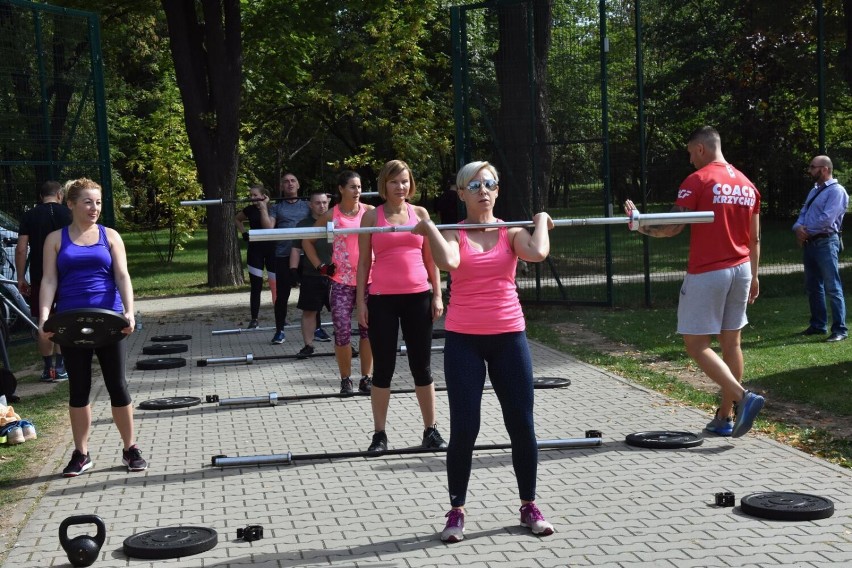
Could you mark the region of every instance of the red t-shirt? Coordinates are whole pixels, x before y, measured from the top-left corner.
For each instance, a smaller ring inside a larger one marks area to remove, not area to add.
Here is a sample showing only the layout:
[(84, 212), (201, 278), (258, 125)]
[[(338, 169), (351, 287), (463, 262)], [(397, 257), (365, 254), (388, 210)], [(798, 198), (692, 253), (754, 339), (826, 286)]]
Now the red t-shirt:
[(749, 260), (750, 229), (752, 216), (760, 212), (760, 194), (749, 179), (730, 164), (714, 162), (689, 175), (681, 184), (675, 204), (693, 211), (713, 211), (715, 215), (713, 223), (697, 223), (691, 225), (690, 249), (687, 272), (694, 274), (733, 267)]

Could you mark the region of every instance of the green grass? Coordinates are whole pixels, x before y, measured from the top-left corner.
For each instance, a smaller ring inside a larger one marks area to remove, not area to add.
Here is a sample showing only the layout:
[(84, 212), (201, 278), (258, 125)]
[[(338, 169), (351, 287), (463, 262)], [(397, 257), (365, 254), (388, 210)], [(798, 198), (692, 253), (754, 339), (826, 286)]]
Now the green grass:
[[(172, 263), (166, 265), (160, 259), (151, 245), (147, 243), (146, 233), (123, 233), (122, 238), (125, 243), (128, 261), (128, 267), (134, 287), (134, 295), (139, 298), (206, 294), (220, 292), (239, 292), (248, 290), (248, 285), (212, 289), (207, 286), (207, 231), (198, 231), (190, 241), (185, 244), (183, 250), (177, 251)], [(161, 236), (161, 242), (164, 237), (164, 232)]]

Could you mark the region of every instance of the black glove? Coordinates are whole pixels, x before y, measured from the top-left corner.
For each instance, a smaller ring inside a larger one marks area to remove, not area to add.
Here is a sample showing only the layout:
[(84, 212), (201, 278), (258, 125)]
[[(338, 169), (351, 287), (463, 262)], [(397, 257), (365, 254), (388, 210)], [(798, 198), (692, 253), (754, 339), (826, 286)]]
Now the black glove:
[(242, 237), (243, 240), (247, 242), (251, 241), (250, 240), (248, 231), (241, 233)]
[(318, 271), (320, 275), (330, 277), (334, 275), (336, 271), (336, 266), (333, 264), (328, 264), (322, 263), (317, 267), (317, 271)]
[(290, 271), (291, 283), (295, 284), (299, 284), (300, 282), (300, 274), (298, 268), (290, 268)]

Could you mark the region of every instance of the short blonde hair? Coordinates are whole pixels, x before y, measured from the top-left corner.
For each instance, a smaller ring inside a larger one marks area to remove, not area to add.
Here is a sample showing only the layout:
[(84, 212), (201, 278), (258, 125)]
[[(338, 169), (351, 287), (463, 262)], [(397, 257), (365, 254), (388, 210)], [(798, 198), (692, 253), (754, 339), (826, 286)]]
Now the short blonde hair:
[(78, 178), (80, 179), (70, 180), (65, 184), (66, 196), (66, 201), (72, 202), (76, 202), (80, 195), (84, 190), (95, 189), (102, 192), (101, 186), (92, 180), (87, 178)]
[(470, 182), (481, 170), (486, 169), (492, 174), (495, 180), (497, 180), (499, 186), (499, 176), (495, 167), (487, 161), (475, 161), (464, 165), (459, 171), (456, 178), (457, 189), (467, 189), (467, 187)]
[(406, 198), (412, 198), (416, 193), (416, 183), (411, 169), (406, 162), (399, 160), (391, 160), (384, 165), (378, 176), (378, 193), (382, 199), (387, 199), (387, 191), (386, 186), (387, 180), (400, 174), (404, 171), (408, 171), (410, 182), (410, 188)]

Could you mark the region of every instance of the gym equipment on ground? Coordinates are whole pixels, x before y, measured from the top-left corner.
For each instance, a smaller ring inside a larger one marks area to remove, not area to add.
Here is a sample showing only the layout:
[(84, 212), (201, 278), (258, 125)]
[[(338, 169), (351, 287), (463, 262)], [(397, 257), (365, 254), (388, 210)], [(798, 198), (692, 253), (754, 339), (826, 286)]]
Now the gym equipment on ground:
[(141, 402), (138, 406), (139, 409), (148, 410), (157, 410), (182, 408), (194, 406), (200, 404), (201, 400), (199, 397), (184, 396), (182, 397), (167, 397), (156, 399), (152, 399)]
[[(642, 214), (634, 210), (630, 217), (614, 217), (567, 219), (553, 219), (554, 227), (584, 226), (626, 224), (632, 230), (637, 230), (641, 226), (649, 225), (710, 223), (714, 221), (714, 213), (710, 211), (675, 213), (650, 213)], [(410, 232), (415, 225), (393, 225), (366, 227), (335, 228), (333, 221), (324, 227), (310, 227), (286, 229), (249, 229), (249, 242), (268, 241), (276, 241), (286, 239), (315, 239), (324, 238), (331, 243), (335, 235), (366, 234), (397, 232)], [(498, 223), (445, 224), (435, 226), (440, 230), (459, 230), (484, 229), (502, 227), (534, 227), (533, 221), (511, 221)]]
[(186, 358), (178, 357), (171, 358), (164, 357), (160, 358), (141, 359), (137, 361), (136, 368), (142, 370), (159, 370), (180, 368), (186, 366)]
[[(282, 396), (274, 391), (265, 396), (222, 398), (215, 394), (206, 396), (206, 403), (217, 403), (221, 406), (262, 405), (276, 406), (279, 401), (285, 402), (334, 398), (349, 398), (355, 396), (368, 396), (370, 393), (355, 392), (346, 394), (338, 392)], [(535, 389), (545, 389), (565, 387), (571, 384), (570, 379), (563, 379), (551, 377), (545, 378), (534, 378), (533, 383)], [(406, 389), (393, 390), (391, 394), (411, 394), (417, 391), (410, 388)], [(446, 387), (436, 387), (435, 392), (447, 391)], [(493, 388), (490, 382), (486, 382), (484, 388), (489, 389)]]
[[(413, 454), (446, 452), (446, 448), (441, 449), (433, 448), (412, 447), (408, 448), (390, 449), (378, 452), (359, 451), (349, 452), (336, 452), (309, 454), (294, 454), (290, 453), (254, 456), (239, 456), (231, 457), (223, 455), (212, 456), (211, 465), (215, 467), (237, 467), (259, 465), (288, 465), (295, 461), (322, 460), (368, 457), (378, 457)], [(570, 449), (602, 446), (602, 440), (599, 436), (582, 438), (543, 440), (537, 441), (538, 449)], [(486, 444), (473, 446), (475, 451), (510, 449), (512, 444)]]
[(335, 356), (334, 352), (316, 352), (310, 355), (289, 354), (264, 356), (254, 356), (251, 352), (244, 356), (226, 357), (201, 359), (197, 361), (197, 367), (203, 367), (210, 365), (230, 363), (236, 363), (253, 364), (254, 361), (276, 360), (283, 359), (308, 359), (316, 357)]
[(129, 557), (145, 559), (162, 559), (179, 558), (205, 552), (215, 547), (218, 542), (217, 532), (212, 528), (193, 526), (180, 526), (155, 529), (132, 535), (123, 541), (123, 552)]
[[(101, 548), (105, 540), (106, 530), (104, 521), (97, 515), (89, 514), (68, 517), (62, 521), (59, 527), (59, 537), (61, 546), (66, 553), (70, 563), (76, 567), (84, 567), (91, 566), (97, 559)], [(82, 535), (77, 536), (72, 539), (68, 539), (68, 526), (94, 523), (97, 529), (96, 536)]]
[(164, 343), (160, 344), (156, 344), (144, 346), (141, 353), (148, 355), (162, 355), (179, 353), (188, 351), (188, 344), (172, 343)]
[(124, 317), (114, 311), (97, 308), (87, 308), (71, 310), (51, 315), (44, 323), (44, 330), (55, 334), (50, 339), (61, 346), (96, 348), (115, 343), (124, 339), (126, 335), (120, 331), (130, 324)]
[(192, 339), (192, 335), (186, 334), (170, 334), (172, 335), (167, 335), (153, 336), (150, 340), (155, 343), (173, 342), (182, 341), (187, 341)]
[[(431, 345), (430, 351), (434, 353), (444, 353), (444, 345)], [(398, 354), (403, 355), (407, 355), (407, 345), (403, 344), (397, 349)]]
[[(256, 332), (263, 331), (267, 332), (272, 331), (277, 331), (276, 327), (257, 327), (255, 328), (238, 328), (234, 329), (212, 330), (210, 335), (219, 335), (236, 334)], [(301, 324), (292, 324), (281, 327), (281, 329), (301, 329)], [(320, 327), (333, 326), (333, 322), (321, 322)]]
[(247, 542), (252, 542), (263, 538), (263, 527), (260, 525), (248, 525), (244, 528), (238, 528), (236, 532), (236, 537)]
[(821, 496), (790, 492), (761, 492), (747, 495), (741, 499), (740, 508), (743, 513), (761, 518), (785, 521), (809, 521), (830, 518), (834, 512), (834, 505), (832, 501)]
[(689, 432), (659, 431), (649, 431), (630, 434), (626, 437), (625, 441), (628, 445), (645, 448), (666, 449), (672, 449), (696, 447), (703, 443), (703, 437)]

